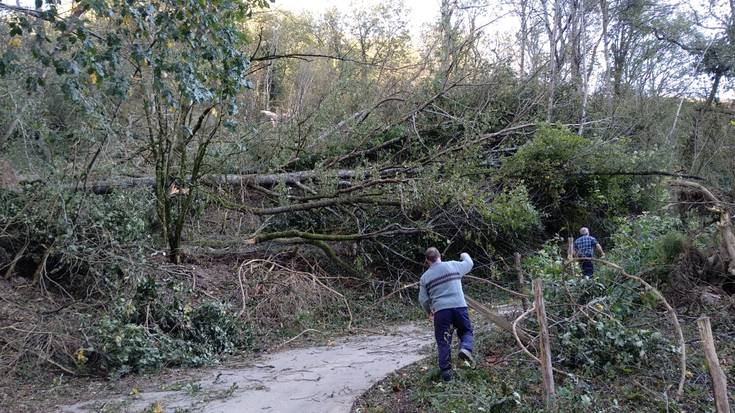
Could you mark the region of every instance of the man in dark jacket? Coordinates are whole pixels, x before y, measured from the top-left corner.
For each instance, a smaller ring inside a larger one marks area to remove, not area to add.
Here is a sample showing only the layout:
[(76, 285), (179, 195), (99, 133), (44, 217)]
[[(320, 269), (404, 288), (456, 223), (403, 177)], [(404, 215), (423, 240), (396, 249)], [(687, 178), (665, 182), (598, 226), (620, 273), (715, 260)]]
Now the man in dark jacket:
[(594, 253), (595, 249), (600, 253), (600, 257), (604, 258), (605, 254), (599, 242), (593, 237), (589, 235), (589, 229), (583, 226), (580, 230), (581, 236), (574, 241), (574, 253), (577, 258), (582, 258), (581, 265), (582, 271), (584, 276), (589, 279), (594, 274), (594, 268), (592, 260), (584, 259), (585, 258), (594, 258)]

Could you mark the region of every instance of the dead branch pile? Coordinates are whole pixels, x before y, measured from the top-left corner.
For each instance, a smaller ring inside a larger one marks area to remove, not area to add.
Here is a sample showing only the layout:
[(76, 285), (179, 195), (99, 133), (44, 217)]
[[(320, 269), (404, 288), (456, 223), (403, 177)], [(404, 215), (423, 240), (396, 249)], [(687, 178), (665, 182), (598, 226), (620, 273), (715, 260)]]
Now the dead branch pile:
[(272, 331), (280, 329), (295, 322), (305, 328), (314, 323), (320, 323), (332, 316), (330, 312), (336, 307), (343, 306), (343, 311), (341, 315), (349, 318), (349, 325), (352, 321), (352, 311), (346, 297), (330, 286), (325, 274), (321, 268), (315, 266), (308, 270), (298, 269), (295, 261), (280, 263), (269, 257), (269, 259), (253, 259), (245, 261), (239, 266), (237, 274), (242, 305), (240, 314), (252, 323), (265, 331)]
[(15, 373), (22, 371), (43, 371), (40, 366), (50, 364), (60, 371), (70, 374), (76, 374), (74, 367), (74, 354), (81, 346), (83, 338), (79, 334), (83, 309), (79, 308), (81, 304), (70, 301), (55, 301), (47, 297), (39, 297), (30, 286), (15, 286), (3, 281), (0, 285), (0, 376), (11, 379)]

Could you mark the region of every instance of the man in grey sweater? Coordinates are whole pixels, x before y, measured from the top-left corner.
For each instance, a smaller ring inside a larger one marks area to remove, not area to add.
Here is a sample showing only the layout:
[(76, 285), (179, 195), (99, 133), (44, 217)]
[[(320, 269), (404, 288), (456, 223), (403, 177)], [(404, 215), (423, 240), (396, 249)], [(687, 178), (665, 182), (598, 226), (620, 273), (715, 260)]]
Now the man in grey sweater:
[(430, 266), (423, 274), (420, 280), (419, 300), (422, 307), (433, 320), (438, 351), (438, 358), (442, 381), (450, 381), (452, 377), (451, 368), (451, 358), (452, 326), (456, 328), (460, 342), (459, 358), (474, 366), (474, 360), (472, 356), (473, 344), (473, 332), (461, 283), (461, 278), (473, 268), (473, 261), (467, 253), (460, 254), (461, 261), (452, 261), (442, 262), (440, 252), (432, 246), (425, 251), (426, 263)]

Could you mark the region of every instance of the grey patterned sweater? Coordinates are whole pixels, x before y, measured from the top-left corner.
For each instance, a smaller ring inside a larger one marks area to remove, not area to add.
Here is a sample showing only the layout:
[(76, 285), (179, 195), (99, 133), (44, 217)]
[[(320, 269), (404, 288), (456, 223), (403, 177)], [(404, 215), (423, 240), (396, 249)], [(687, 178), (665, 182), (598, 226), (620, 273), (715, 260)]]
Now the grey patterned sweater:
[(419, 300), (422, 307), (427, 313), (433, 313), (448, 308), (467, 307), (462, 288), (461, 279), (465, 274), (469, 273), (473, 266), (473, 261), (467, 252), (460, 255), (461, 261), (449, 261), (432, 264), (428, 270), (424, 272), (420, 280), (420, 285)]

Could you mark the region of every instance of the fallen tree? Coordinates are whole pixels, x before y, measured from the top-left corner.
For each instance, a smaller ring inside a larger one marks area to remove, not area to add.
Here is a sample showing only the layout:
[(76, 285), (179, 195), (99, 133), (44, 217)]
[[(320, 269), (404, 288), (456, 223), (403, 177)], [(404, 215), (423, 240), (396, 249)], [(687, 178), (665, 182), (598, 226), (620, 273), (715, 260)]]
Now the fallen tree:
[[(214, 174), (204, 175), (198, 178), (198, 183), (209, 186), (227, 186), (236, 187), (257, 186), (265, 188), (271, 188), (280, 184), (296, 186), (310, 181), (336, 179), (338, 180), (338, 186), (345, 187), (351, 186), (353, 181), (359, 179), (383, 179), (402, 175), (407, 176), (414, 175), (418, 171), (414, 168), (398, 168), (387, 168), (376, 171), (367, 170), (363, 172), (354, 170), (343, 170), (323, 171), (313, 170), (267, 174)], [(110, 193), (115, 190), (121, 190), (135, 188), (153, 188), (156, 184), (156, 177), (150, 176), (126, 178), (84, 182), (78, 183), (62, 184), (62, 189), (73, 191), (82, 191), (101, 195)], [(21, 179), (19, 183), (24, 184), (42, 183), (42, 179)], [(179, 186), (185, 186), (187, 182), (182, 182)], [(14, 191), (19, 189), (8, 188)]]

